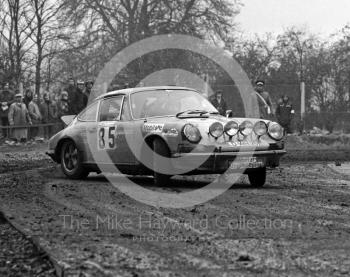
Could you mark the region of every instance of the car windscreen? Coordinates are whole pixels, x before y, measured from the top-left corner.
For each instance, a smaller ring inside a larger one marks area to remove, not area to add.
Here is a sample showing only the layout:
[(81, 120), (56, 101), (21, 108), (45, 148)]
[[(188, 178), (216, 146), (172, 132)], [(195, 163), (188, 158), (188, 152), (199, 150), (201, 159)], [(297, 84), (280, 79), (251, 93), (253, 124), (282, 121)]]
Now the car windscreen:
[(162, 116), (172, 116), (184, 111), (193, 110), (199, 110), (206, 111), (209, 113), (217, 113), (217, 111), (213, 105), (205, 98), (196, 91), (184, 90), (156, 90), (154, 91), (148, 91), (138, 92), (131, 94), (131, 106), (132, 112), (134, 119), (149, 117)]

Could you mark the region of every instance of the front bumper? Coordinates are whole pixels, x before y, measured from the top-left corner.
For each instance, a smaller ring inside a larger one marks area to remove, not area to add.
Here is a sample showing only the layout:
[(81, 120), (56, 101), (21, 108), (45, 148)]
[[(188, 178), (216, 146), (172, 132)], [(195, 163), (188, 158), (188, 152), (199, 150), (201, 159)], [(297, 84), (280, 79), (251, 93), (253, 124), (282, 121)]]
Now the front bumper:
[[(255, 158), (263, 163), (263, 167), (274, 168), (279, 166), (280, 157), (287, 153), (285, 150), (267, 150), (263, 151), (250, 151), (228, 152), (200, 153), (197, 152), (193, 153), (176, 153), (171, 156), (174, 158), (172, 162), (175, 168), (186, 170), (185, 169), (195, 168), (188, 173), (191, 174), (218, 173), (222, 173), (228, 170), (231, 172), (241, 172), (242, 170), (245, 172), (256, 170), (256, 168), (246, 168), (242, 166), (243, 168), (236, 169), (232, 169), (231, 164), (232, 162), (236, 163), (240, 163), (241, 160), (249, 158)], [(175, 159), (180, 157), (181, 159)]]

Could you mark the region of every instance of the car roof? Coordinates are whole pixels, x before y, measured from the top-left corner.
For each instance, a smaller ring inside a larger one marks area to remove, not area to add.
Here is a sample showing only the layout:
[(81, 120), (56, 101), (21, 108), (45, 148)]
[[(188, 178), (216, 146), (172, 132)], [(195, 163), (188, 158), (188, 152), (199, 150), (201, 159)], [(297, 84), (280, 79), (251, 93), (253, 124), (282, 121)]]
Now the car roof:
[(107, 97), (118, 95), (130, 95), (131, 93), (147, 91), (158, 90), (186, 90), (197, 91), (194, 89), (186, 87), (170, 86), (153, 86), (151, 87), (142, 87), (130, 88), (112, 91), (108, 92), (97, 97), (96, 100), (99, 99), (101, 99)]

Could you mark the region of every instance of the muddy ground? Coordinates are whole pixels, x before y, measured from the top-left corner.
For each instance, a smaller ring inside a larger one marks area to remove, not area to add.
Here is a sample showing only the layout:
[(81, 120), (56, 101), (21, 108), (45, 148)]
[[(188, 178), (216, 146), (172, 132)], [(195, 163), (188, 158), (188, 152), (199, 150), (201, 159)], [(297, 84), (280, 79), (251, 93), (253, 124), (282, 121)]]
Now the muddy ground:
[[(64, 276), (296, 276), (350, 276), (350, 176), (336, 172), (327, 162), (297, 162), (286, 158), (280, 169), (269, 172), (266, 186), (261, 189), (252, 189), (245, 178), (241, 178), (231, 189), (207, 203), (186, 209), (168, 209), (151, 207), (135, 201), (111, 186), (103, 176), (93, 174), (85, 181), (67, 180), (56, 166), (43, 155), (41, 149), (28, 149), (8, 152), (3, 149), (0, 155), (0, 207), (10, 221), (41, 246), (64, 270)], [(171, 186), (160, 188), (153, 186), (151, 178), (144, 177), (131, 178), (148, 189), (176, 193), (197, 189), (216, 177), (202, 176), (201, 181), (179, 178), (174, 179)], [(124, 179), (120, 177), (121, 184)]]

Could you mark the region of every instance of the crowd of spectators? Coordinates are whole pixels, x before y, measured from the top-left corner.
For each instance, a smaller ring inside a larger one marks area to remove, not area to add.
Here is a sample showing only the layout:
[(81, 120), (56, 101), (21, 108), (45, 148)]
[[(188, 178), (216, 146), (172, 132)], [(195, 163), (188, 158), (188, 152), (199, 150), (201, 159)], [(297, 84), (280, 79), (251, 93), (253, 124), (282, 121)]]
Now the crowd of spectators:
[(63, 127), (60, 118), (65, 115), (70, 115), (77, 114), (86, 107), (93, 83), (90, 81), (86, 82), (80, 81), (76, 82), (72, 79), (69, 79), (68, 86), (55, 93), (51, 93), (46, 91), (40, 94), (35, 94), (31, 89), (26, 89), (23, 94), (16, 90), (12, 90), (9, 84), (5, 84), (2, 89), (0, 87), (0, 138), (5, 138), (7, 144), (18, 144), (29, 141), (41, 141), (50, 138), (52, 135)]
[[(65, 115), (76, 115), (86, 107), (93, 84), (92, 80), (87, 82), (79, 81), (75, 82), (72, 78), (68, 80), (68, 85), (56, 93), (44, 92), (40, 94), (36, 94), (30, 89), (25, 90), (24, 95), (17, 91), (11, 90), (9, 84), (5, 84), (0, 92), (0, 138), (6, 138), (9, 144), (21, 143), (21, 142), (42, 140), (50, 138), (53, 134), (63, 127), (60, 118)], [(256, 91), (261, 117), (267, 119), (277, 120), (285, 129), (287, 133), (292, 132), (291, 127), (294, 111), (288, 97), (284, 96), (279, 99), (276, 108), (275, 113), (273, 112), (272, 103), (269, 93), (264, 90), (265, 81), (259, 80), (256, 83)], [(229, 112), (227, 104), (223, 96), (223, 92), (219, 90), (209, 99), (218, 110), (221, 115), (225, 116)]]

